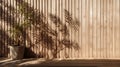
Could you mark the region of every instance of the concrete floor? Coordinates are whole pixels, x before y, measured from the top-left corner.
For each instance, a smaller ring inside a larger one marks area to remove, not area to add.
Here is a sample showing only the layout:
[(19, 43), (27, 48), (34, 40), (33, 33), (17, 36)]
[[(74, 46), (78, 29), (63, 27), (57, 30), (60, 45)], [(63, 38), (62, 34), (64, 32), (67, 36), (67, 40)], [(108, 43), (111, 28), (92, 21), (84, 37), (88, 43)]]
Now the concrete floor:
[(39, 59), (41, 58), (37, 59), (34, 58), (32, 59), (33, 58), (29, 59), (15, 60), (8, 59), (2, 58), (0, 60), (0, 67), (47, 67), (45, 66), (49, 67), (47, 66), (52, 67), (66, 67), (64, 66), (69, 67), (120, 67), (120, 60), (95, 60), (91, 59), (93, 60), (89, 60), (75, 59), (61, 59), (63, 60), (57, 59), (51, 60)]

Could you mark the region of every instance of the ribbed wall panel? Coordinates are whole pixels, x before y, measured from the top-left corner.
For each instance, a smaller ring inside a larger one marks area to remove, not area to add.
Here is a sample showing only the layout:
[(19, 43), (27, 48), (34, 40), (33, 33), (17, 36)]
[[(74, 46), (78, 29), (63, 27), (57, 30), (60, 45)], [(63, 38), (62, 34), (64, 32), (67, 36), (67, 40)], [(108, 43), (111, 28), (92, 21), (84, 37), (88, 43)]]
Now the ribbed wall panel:
[[(21, 2), (18, 1), (20, 0), (0, 0), (0, 56), (6, 56), (9, 51), (8, 49), (8, 45), (12, 44), (11, 38), (9, 36), (11, 35), (9, 31), (11, 28), (9, 27), (15, 27), (16, 23), (21, 24), (25, 21), (24, 17), (24, 13), (30, 14), (29, 13), (33, 11), (33, 16), (30, 16), (30, 19), (36, 19), (38, 20), (29, 21), (31, 24), (30, 28), (26, 30), (27, 35), (26, 33), (24, 40), (24, 44), (27, 48), (25, 55), (26, 57), (30, 57), (55, 58), (61, 58), (82, 59), (93, 59), (91, 58), (98, 59), (115, 59), (120, 58), (120, 0), (21, 0)], [(25, 6), (24, 11), (25, 12), (23, 13), (19, 13), (19, 9), (18, 4), (21, 4)], [(48, 28), (45, 29), (45, 32), (42, 32), (43, 36), (41, 36), (41, 32), (40, 31), (45, 28), (44, 27), (40, 28), (39, 25), (46, 25)], [(39, 29), (35, 28), (38, 26)], [(42, 40), (39, 39), (42, 38)]]

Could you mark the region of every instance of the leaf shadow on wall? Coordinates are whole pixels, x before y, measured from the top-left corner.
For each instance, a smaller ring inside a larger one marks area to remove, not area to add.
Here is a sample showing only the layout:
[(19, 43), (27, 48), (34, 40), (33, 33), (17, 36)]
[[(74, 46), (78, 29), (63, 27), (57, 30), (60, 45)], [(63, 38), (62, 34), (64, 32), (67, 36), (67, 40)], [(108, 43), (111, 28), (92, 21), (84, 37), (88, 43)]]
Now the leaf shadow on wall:
[[(9, 9), (10, 7), (10, 10), (6, 11), (5, 10), (3, 11), (7, 16), (2, 20), (7, 21), (8, 25), (11, 25), (9, 26), (17, 28), (18, 26), (21, 27), (20, 31), (23, 32), (23, 37), (22, 35), (23, 40), (23, 44), (26, 44), (23, 46), (26, 46), (25, 53), (25, 58), (36, 57), (42, 57), (49, 58), (48, 51), (48, 50), (52, 52), (53, 58), (57, 58), (57, 55), (58, 53), (66, 48), (70, 48), (68, 49), (74, 48), (76, 50), (80, 49), (80, 48), (77, 42), (72, 41), (69, 37), (70, 37), (70, 33), (71, 33), (69, 28), (73, 28), (76, 31), (78, 31), (79, 27), (79, 22), (76, 18), (75, 20), (73, 19), (71, 14), (68, 12), (70, 11), (64, 10), (65, 18), (65, 23), (63, 23), (59, 17), (53, 14), (49, 13), (48, 16), (45, 15), (44, 12), (39, 10), (35, 9), (29, 4), (23, 0), (15, 0), (17, 4), (16, 6), (20, 7), (16, 9), (15, 8), (11, 6), (7, 7)], [(24, 21), (22, 22), (26, 21), (30, 24), (28, 28), (29, 29), (23, 29), (26, 27), (22, 27), (16, 22), (19, 22), (15, 19), (19, 17), (15, 17), (14, 15), (21, 15), (19, 16), (24, 17)], [(50, 18), (51, 21), (49, 22), (55, 25), (55, 29), (54, 29), (49, 25), (47, 17), (48, 18)], [(59, 38), (60, 33), (62, 35), (62, 39)], [(16, 11), (19, 13), (14, 13), (14, 11)], [(13, 15), (11, 15), (11, 12), (13, 12)], [(65, 56), (68, 58), (69, 58), (69, 56)], [(11, 23), (14, 22), (14, 25)], [(10, 14), (8, 13), (6, 12), (10, 12)], [(7, 20), (4, 19), (7, 18)], [(1, 14), (0, 16), (2, 16)]]
[[(19, 25), (20, 24), (16, 22), (19, 22), (17, 20), (18, 16), (17, 18), (18, 13), (16, 12), (17, 10), (13, 7), (10, 5), (9, 6), (7, 2), (6, 4), (4, 0), (0, 0), (0, 18), (1, 22), (0, 25), (2, 25), (0, 29), (1, 31), (0, 30), (1, 35), (0, 33), (1, 38), (0, 42), (1, 44), (1, 48), (0, 48), (2, 52), (1, 55), (5, 57), (7, 57), (7, 56), (9, 52), (8, 46), (11, 45), (13, 45), (15, 41), (13, 39), (14, 37), (11, 38), (10, 35), (10, 31), (8, 31), (12, 29), (11, 28), (16, 28), (21, 31), (23, 35), (22, 36), (23, 40), (24, 40), (21, 45), (25, 45), (25, 41), (26, 35), (27, 37), (25, 30)], [(31, 54), (30, 57), (32, 57), (36, 54), (30, 50), (32, 49), (26, 48)], [(10, 26), (10, 28), (9, 30), (8, 27), (5, 31), (5, 27), (7, 27)], [(29, 42), (31, 41), (29, 40), (28, 40)], [(6, 8), (8, 9), (5, 9)]]
[[(1, 20), (0, 25), (0, 56), (5, 57), (7, 57), (9, 52), (8, 47), (9, 44), (13, 42), (13, 41), (9, 36), (5, 29), (5, 26), (6, 28), (9, 24), (10, 25), (12, 24), (8, 22), (12, 20), (10, 19), (13, 19), (13, 17), (9, 15), (8, 11), (6, 9), (5, 11), (5, 6), (6, 4), (1, 0), (0, 1), (0, 22)], [(4, 21), (4, 22), (3, 23), (3, 21)], [(5, 25), (5, 23), (6, 23), (6, 24)]]

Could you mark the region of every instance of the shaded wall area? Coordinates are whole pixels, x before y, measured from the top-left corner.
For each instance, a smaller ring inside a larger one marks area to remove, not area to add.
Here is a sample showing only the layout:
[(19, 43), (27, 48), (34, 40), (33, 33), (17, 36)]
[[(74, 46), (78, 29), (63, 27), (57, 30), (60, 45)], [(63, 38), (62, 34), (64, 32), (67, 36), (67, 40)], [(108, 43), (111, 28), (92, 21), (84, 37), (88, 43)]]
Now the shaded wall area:
[[(79, 49), (78, 43), (77, 43), (73, 41), (68, 38), (70, 35), (70, 34), (69, 30), (71, 26), (71, 30), (73, 27), (74, 29), (79, 27), (79, 22), (76, 20), (75, 22), (69, 12), (65, 8), (64, 12), (66, 17), (66, 23), (63, 23), (59, 17), (51, 13), (48, 13), (46, 17), (46, 14), (44, 12), (34, 8), (34, 6), (32, 6), (28, 3), (23, 0), (14, 0), (10, 1), (6, 0), (7, 1), (1, 0), (0, 4), (1, 10), (0, 19), (1, 17), (1, 38), (4, 38), (2, 39), (1, 40), (1, 52), (2, 50), (1, 56), (7, 55), (9, 52), (8, 47), (9, 45), (13, 45), (16, 41), (15, 42), (16, 38), (17, 37), (13, 36), (11, 38), (12, 32), (11, 34), (11, 30), (15, 28), (16, 29), (22, 33), (21, 37), (22, 41), (21, 40), (20, 45), (24, 45), (26, 47), (25, 50), (25, 58), (35, 57), (48, 58), (56, 58), (61, 57), (57, 54), (62, 50), (66, 49), (67, 48), (73, 48), (77, 50)], [(29, 24), (26, 26), (22, 26), (22, 24)], [(52, 25), (52, 26), (50, 25), (51, 23)], [(61, 38), (61, 39), (59, 38), (60, 36)], [(11, 3), (14, 2), (13, 4)], [(68, 55), (67, 57), (69, 57)], [(69, 19), (70, 18), (72, 19)], [(51, 21), (48, 21), (49, 20)]]

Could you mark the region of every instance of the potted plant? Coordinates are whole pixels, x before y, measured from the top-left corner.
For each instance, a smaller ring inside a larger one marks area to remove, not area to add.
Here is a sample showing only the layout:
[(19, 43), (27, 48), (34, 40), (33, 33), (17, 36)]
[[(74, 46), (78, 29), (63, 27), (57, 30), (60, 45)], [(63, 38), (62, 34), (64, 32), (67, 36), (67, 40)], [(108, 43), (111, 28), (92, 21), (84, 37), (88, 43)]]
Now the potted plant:
[[(11, 59), (22, 59), (24, 54), (24, 51), (25, 47), (21, 45), (25, 45), (25, 42), (26, 38), (25, 40), (26, 36), (25, 38), (27, 32), (25, 31), (29, 29), (29, 26), (30, 28), (32, 23), (30, 22), (34, 22), (35, 18), (34, 17), (34, 10), (31, 9), (32, 8), (27, 8), (29, 7), (25, 5), (27, 5), (24, 1), (20, 0), (16, 0), (17, 3), (18, 1), (17, 5), (18, 7), (17, 11), (18, 9), (18, 15), (19, 13), (22, 18), (20, 18), (21, 20), (22, 21), (18, 23), (17, 21), (16, 23), (12, 29), (10, 31), (11, 35), (11, 39), (12, 37), (14, 42), (12, 46), (11, 44), (9, 48), (10, 48), (10, 55)], [(32, 10), (29, 11), (27, 10), (30, 9)]]
[(14, 42), (9, 46), (10, 52), (10, 54), (9, 55), (12, 60), (22, 59), (24, 55), (24, 46), (22, 46), (24, 43), (24, 39), (23, 41), (24, 35), (25, 31), (24, 33), (24, 28), (25, 24), (20, 25), (16, 24), (14, 28), (11, 28), (10, 33), (12, 34), (10, 34), (12, 39)]

